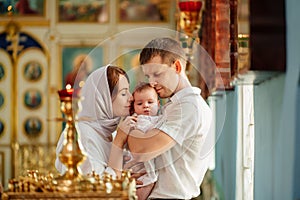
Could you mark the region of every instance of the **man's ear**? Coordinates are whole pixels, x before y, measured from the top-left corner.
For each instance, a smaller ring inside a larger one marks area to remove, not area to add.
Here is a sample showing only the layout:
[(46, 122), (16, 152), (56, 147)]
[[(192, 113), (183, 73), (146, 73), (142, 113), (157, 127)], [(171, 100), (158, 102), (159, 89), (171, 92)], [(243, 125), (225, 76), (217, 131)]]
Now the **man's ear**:
[(174, 63), (176, 71), (178, 74), (181, 73), (182, 68), (181, 64), (179, 60), (176, 60)]

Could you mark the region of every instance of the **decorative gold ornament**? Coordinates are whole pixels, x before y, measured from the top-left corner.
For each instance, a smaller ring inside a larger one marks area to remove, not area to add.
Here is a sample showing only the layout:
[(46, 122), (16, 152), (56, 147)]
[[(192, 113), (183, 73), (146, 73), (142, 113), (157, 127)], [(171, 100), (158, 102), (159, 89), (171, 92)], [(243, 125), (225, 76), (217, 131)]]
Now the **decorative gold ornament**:
[(49, 173), (46, 175), (39, 174), (37, 170), (27, 170), (27, 176), (9, 180), (8, 191), (3, 194), (3, 199), (67, 199), (122, 199), (137, 200), (135, 179), (131, 177), (130, 171), (123, 171), (121, 177), (122, 178), (113, 178), (111, 174), (105, 173), (101, 177), (94, 172), (86, 176), (82, 175), (78, 167), (84, 160), (86, 156), (81, 147), (80, 136), (77, 127), (77, 114), (81, 108), (79, 89), (72, 89), (68, 88), (68, 89), (58, 91), (61, 103), (60, 109), (64, 115), (64, 119), (59, 119), (59, 121), (65, 121), (66, 125), (63, 132), (64, 136), (64, 144), (59, 156), (60, 161), (65, 165), (66, 171), (63, 175), (53, 178), (53, 174)]
[(58, 191), (65, 192), (83, 191), (87, 191), (91, 190), (92, 184), (94, 181), (93, 179), (83, 176), (80, 172), (78, 166), (85, 160), (86, 156), (82, 149), (81, 144), (79, 139), (80, 135), (77, 128), (77, 114), (81, 109), (81, 105), (80, 101), (79, 90), (68, 89), (58, 91), (61, 103), (60, 109), (64, 116), (64, 120), (66, 123), (65, 128), (62, 134), (64, 134), (64, 144), (59, 156), (60, 161), (65, 165), (66, 171), (63, 175), (58, 177), (53, 180), (53, 183)]

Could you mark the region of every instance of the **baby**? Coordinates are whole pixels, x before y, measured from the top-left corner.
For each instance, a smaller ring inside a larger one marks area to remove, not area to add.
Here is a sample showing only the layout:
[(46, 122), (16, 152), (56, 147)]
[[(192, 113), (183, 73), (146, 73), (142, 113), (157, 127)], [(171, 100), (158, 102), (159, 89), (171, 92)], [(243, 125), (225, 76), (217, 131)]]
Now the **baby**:
[(132, 95), (134, 100), (133, 100), (131, 108), (131, 114), (136, 114), (138, 119), (136, 125), (136, 129), (139, 129), (145, 133), (148, 131), (146, 130), (152, 129), (158, 120), (159, 118), (158, 113), (159, 115), (160, 102), (158, 98), (158, 95), (155, 90), (149, 83), (141, 82), (141, 83), (137, 85)]
[[(137, 120), (135, 128), (139, 129), (145, 133), (150, 129), (154, 127), (158, 121), (160, 117), (157, 115), (159, 114), (160, 102), (157, 94), (154, 88), (148, 83), (143, 82), (138, 84), (135, 89), (133, 93), (133, 99), (131, 110), (131, 114), (137, 115)], [(154, 185), (157, 180), (157, 175), (155, 171), (154, 159), (143, 163), (138, 163), (138, 165), (143, 165), (141, 170), (137, 171), (141, 173), (146, 172), (146, 174), (138, 178), (137, 181), (143, 182), (143, 185), (137, 185), (137, 191), (138, 199), (147, 199)], [(127, 152), (129, 157), (131, 153)]]

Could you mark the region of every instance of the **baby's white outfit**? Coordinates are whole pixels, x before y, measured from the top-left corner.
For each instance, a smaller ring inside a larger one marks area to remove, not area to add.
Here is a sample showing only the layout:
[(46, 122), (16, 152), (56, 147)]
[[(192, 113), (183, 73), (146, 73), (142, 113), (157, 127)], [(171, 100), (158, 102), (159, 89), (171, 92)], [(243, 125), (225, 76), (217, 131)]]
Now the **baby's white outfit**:
[[(147, 172), (146, 174), (136, 179), (143, 182), (143, 185), (137, 185), (137, 187), (140, 187), (148, 185), (157, 181), (157, 174), (155, 168), (154, 159), (151, 159), (151, 160), (144, 162), (137, 163), (135, 166), (140, 165), (144, 165), (141, 170), (137, 171), (140, 172)], [(145, 133), (145, 135), (147, 131), (154, 128), (160, 118), (160, 116), (154, 116), (142, 115), (138, 115), (137, 118), (136, 129), (138, 129)], [(130, 152), (128, 151), (126, 151), (127, 156), (131, 156)], [(132, 159), (131, 157), (130, 161)]]

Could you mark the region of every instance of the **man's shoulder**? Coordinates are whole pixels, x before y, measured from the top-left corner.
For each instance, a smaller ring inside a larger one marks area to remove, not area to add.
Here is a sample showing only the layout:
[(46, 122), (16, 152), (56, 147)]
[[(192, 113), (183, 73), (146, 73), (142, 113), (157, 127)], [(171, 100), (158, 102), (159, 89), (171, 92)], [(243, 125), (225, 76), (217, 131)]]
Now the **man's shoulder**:
[(201, 92), (200, 88), (194, 87), (186, 87), (174, 94), (170, 99), (173, 102), (180, 102), (188, 100), (192, 100), (191, 101), (198, 98), (202, 98), (200, 94), (201, 94)]

